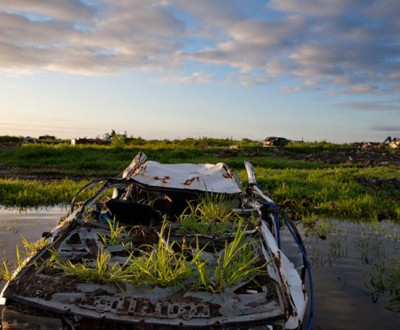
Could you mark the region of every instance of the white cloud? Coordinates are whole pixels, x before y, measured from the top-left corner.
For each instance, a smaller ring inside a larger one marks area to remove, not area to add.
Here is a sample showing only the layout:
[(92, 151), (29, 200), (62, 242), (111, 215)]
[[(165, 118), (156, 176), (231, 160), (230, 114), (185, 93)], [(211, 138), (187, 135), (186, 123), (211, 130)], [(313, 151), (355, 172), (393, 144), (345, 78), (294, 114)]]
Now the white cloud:
[[(400, 24), (396, 13), (400, 12), (400, 0), (272, 0), (265, 6), (260, 5), (260, 11), (256, 17), (242, 9), (247, 1), (215, 0), (190, 1), (182, 0), (147, 1), (77, 0), (64, 1), (48, 0), (3, 0), (0, 5), (0, 69), (21, 71), (46, 69), (83, 74), (111, 74), (129, 70), (149, 70), (157, 72), (162, 76), (172, 68), (186, 70), (190, 64), (192, 75), (159, 78), (180, 83), (189, 82), (226, 81), (227, 77), (210, 76), (215, 67), (231, 68), (231, 73), (243, 77), (231, 80), (243, 86), (252, 86), (269, 82), (284, 77), (292, 77), (301, 82), (298, 86), (291, 86), (289, 90), (318, 89), (322, 83), (327, 92), (337, 92), (338, 88), (347, 93), (368, 93), (373, 91), (372, 86), (379, 86), (379, 91), (400, 90), (400, 77), (394, 73), (400, 72), (399, 50)], [(205, 71), (200, 72), (195, 62), (200, 62)]]
[(356, 85), (350, 88), (345, 91), (348, 94), (361, 94), (370, 93), (374, 92), (374, 88), (372, 85), (368, 84), (362, 84), (360, 85)]
[(68, 21), (90, 22), (96, 11), (95, 7), (86, 5), (85, 1), (75, 0), (62, 1), (56, 0), (2, 0), (0, 4), (0, 10), (17, 13), (33, 18), (37, 18), (54, 19)]
[(186, 84), (193, 83), (206, 84), (215, 81), (214, 77), (210, 74), (206, 74), (202, 72), (193, 72), (190, 76), (177, 75), (163, 76), (157, 79), (155, 79), (156, 82), (163, 83), (167, 83)]
[(342, 103), (337, 105), (340, 107), (345, 107), (363, 111), (381, 111), (385, 110), (390, 111), (400, 111), (400, 107), (398, 103), (398, 100), (394, 100), (392, 101), (372, 101), (356, 102)]
[(373, 1), (369, 0), (270, 0), (269, 7), (273, 9), (289, 13), (293, 13), (305, 15), (316, 16), (320, 17), (323, 16), (336, 16), (341, 14), (345, 12), (345, 11), (358, 10), (364, 6), (368, 6)]
[(389, 123), (387, 124), (376, 124), (372, 125), (371, 129), (376, 131), (391, 132), (400, 134), (400, 128), (398, 125), (394, 125)]

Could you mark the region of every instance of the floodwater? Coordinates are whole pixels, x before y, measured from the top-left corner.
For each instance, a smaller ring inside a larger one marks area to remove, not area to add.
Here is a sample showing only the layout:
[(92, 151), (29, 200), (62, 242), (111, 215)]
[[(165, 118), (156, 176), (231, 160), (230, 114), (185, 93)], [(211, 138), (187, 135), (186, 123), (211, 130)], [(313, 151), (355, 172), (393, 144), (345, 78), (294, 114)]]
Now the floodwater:
[[(322, 233), (323, 239), (303, 233), (308, 257), (312, 267), (315, 303), (313, 329), (331, 330), (329, 329), (400, 329), (400, 302), (394, 305), (389, 292), (381, 292), (376, 284), (381, 277), (386, 284), (390, 281), (395, 281), (394, 285), (400, 290), (399, 276), (400, 264), (400, 226), (390, 222), (385, 222), (370, 224), (332, 221), (323, 221), (321, 228), (327, 226), (327, 232)], [(393, 274), (393, 269), (397, 269), (397, 281)]]
[[(391, 305), (390, 292), (381, 293), (372, 284), (378, 282), (375, 280), (383, 277), (386, 282), (391, 280), (390, 271), (395, 267), (400, 268), (400, 226), (389, 222), (383, 222), (371, 225), (337, 221), (321, 221), (317, 226), (316, 234), (312, 235), (303, 229), (302, 232), (306, 246), (309, 260), (312, 266), (312, 272), (314, 291), (314, 317), (312, 330), (351, 329), (400, 329), (400, 307), (398, 302), (395, 306)], [(21, 212), (14, 210), (0, 208), (0, 252), (2, 260), (15, 261), (15, 247), (17, 243), (21, 247), (21, 237), (29, 241), (34, 241), (40, 238), (43, 232), (51, 230), (66, 211), (62, 208), (34, 209)], [(396, 309), (397, 313), (389, 309)], [(324, 239), (318, 238), (320, 234)]]

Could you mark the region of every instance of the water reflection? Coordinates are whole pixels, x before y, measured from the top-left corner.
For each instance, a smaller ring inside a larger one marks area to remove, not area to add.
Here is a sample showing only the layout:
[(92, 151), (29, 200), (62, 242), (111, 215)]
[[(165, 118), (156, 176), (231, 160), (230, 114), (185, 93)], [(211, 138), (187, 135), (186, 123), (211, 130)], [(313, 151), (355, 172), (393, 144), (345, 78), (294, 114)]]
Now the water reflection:
[(23, 238), (31, 242), (39, 239), (44, 231), (49, 231), (56, 225), (60, 217), (67, 211), (66, 207), (60, 207), (28, 209), (23, 210), (7, 208), (0, 208), (0, 257), (4, 260), (8, 260), (12, 265), (15, 261), (16, 257), (15, 253), (17, 244), (21, 248), (22, 244), (21, 242)]

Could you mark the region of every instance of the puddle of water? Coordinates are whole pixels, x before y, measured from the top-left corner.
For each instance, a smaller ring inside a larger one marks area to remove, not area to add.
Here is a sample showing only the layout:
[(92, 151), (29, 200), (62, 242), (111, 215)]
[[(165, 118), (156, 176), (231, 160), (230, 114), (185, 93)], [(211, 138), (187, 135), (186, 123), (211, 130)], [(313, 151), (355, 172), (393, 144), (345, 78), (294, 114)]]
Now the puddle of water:
[[(400, 329), (400, 312), (396, 313), (390, 311), (386, 308), (390, 301), (389, 293), (377, 297), (372, 295), (373, 289), (369, 282), (368, 274), (373, 271), (379, 263), (385, 267), (400, 265), (400, 226), (389, 222), (372, 225), (352, 223), (340, 221), (331, 221), (326, 224), (325, 241), (316, 237), (303, 235), (312, 269), (315, 301), (313, 330), (349, 329)], [(30, 241), (34, 241), (40, 238), (43, 232), (51, 230), (57, 223), (60, 217), (66, 213), (66, 208), (31, 209), (21, 212), (10, 209), (0, 209), (0, 257), (4, 260), (15, 261), (15, 244), (21, 244), (21, 236)]]
[(33, 242), (39, 239), (44, 231), (50, 231), (57, 223), (61, 216), (66, 213), (66, 208), (60, 207), (55, 207), (51, 208), (26, 209), (22, 211), (15, 209), (0, 208), (0, 254), (1, 262), (4, 260), (8, 260), (13, 264), (16, 260), (16, 244), (20, 248), (22, 248), (22, 240), (23, 238), (30, 242)]
[[(328, 232), (325, 240), (309, 236), (304, 239), (312, 268), (315, 301), (313, 329), (400, 329), (400, 310), (396, 313), (386, 309), (391, 304), (389, 291), (384, 294), (378, 292), (371, 282), (372, 274), (383, 276), (387, 283), (390, 278), (390, 269), (396, 268), (400, 271), (400, 226), (390, 222), (385, 222), (369, 225), (338, 221), (328, 221)], [(396, 283), (399, 290), (400, 283)], [(400, 307), (397, 303), (397, 310)]]

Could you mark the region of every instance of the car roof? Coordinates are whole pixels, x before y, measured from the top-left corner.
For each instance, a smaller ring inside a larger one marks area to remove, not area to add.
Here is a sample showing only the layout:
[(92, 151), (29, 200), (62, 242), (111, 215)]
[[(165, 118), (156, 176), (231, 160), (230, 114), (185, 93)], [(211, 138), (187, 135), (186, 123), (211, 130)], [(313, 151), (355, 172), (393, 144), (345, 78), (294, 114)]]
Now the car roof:
[(163, 164), (152, 161), (147, 161), (139, 167), (135, 174), (130, 178), (146, 186), (158, 188), (186, 190), (228, 194), (237, 194), (242, 192), (242, 187), (241, 183), (234, 172), (224, 163), (212, 164), (193, 164), (189, 163), (177, 164)]

